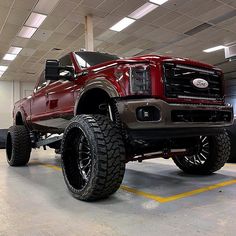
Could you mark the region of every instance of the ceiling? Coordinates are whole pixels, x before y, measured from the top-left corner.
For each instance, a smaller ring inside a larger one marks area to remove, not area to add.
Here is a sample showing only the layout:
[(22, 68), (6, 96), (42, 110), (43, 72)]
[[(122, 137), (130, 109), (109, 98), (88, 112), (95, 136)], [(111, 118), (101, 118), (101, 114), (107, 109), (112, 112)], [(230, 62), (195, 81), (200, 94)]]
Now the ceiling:
[[(145, 54), (164, 54), (182, 57), (187, 57), (216, 65), (223, 69), (226, 78), (236, 78), (236, 62), (229, 62), (224, 59), (224, 50), (220, 50), (212, 53), (203, 53), (204, 49), (219, 45), (230, 45), (236, 43), (236, 0), (170, 0), (147, 15), (138, 20), (127, 28), (120, 32), (111, 31), (109, 28), (147, 2), (147, 0), (57, 0), (57, 4), (30, 40), (16, 36), (38, 2), (38, 0), (0, 0), (0, 65), (9, 65), (7, 71), (2, 75), (1, 80), (13, 80), (32, 81), (36, 80), (43, 68), (46, 59), (55, 59), (60, 57), (70, 51), (77, 50), (85, 47), (84, 38), (84, 15), (93, 14), (94, 28), (95, 50), (112, 53), (124, 57)], [(10, 46), (17, 46), (23, 48), (14, 61), (9, 62), (2, 59), (9, 49)]]

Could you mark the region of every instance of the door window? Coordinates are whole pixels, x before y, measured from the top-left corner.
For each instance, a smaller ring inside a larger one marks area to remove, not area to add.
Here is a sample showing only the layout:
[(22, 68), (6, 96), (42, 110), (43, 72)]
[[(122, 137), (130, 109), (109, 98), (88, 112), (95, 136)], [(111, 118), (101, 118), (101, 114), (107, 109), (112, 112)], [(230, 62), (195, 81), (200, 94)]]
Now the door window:
[[(73, 64), (69, 53), (68, 55), (67, 55), (63, 57), (59, 60), (60, 64), (60, 66), (69, 66), (73, 67)], [(60, 76), (65, 76), (70, 74), (70, 72), (66, 70), (60, 70)]]
[(38, 84), (35, 89), (37, 91), (46, 86), (47, 84), (47, 82), (45, 78), (45, 71), (43, 71), (40, 76), (40, 78)]

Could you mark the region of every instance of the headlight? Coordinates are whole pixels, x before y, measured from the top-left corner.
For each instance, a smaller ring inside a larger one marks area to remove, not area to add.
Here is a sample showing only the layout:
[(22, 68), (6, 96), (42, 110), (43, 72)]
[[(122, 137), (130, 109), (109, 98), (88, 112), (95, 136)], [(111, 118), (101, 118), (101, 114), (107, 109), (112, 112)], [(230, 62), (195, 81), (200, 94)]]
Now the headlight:
[(131, 94), (136, 95), (151, 95), (151, 83), (150, 68), (149, 66), (145, 66), (144, 65), (140, 66), (130, 67), (130, 90)]

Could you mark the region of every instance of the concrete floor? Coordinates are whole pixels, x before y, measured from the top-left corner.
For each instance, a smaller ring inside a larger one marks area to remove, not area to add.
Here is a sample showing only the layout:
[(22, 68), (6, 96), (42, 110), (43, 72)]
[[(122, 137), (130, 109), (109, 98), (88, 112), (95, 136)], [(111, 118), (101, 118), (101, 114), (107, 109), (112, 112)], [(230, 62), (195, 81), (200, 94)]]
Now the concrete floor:
[[(13, 168), (8, 166), (5, 160), (5, 150), (0, 150), (0, 235), (101, 235), (105, 236), (118, 235), (212, 235), (236, 235), (236, 183), (236, 165), (228, 164), (220, 171), (210, 176), (201, 177), (185, 175), (175, 167), (171, 160), (152, 160), (141, 163), (132, 163), (128, 164), (122, 188), (114, 195), (108, 199), (92, 203), (81, 202), (73, 198), (67, 191), (60, 169), (54, 166), (60, 166), (60, 159), (51, 151), (33, 150), (30, 164), (26, 167)], [(209, 186), (213, 186), (213, 190), (207, 191)]]

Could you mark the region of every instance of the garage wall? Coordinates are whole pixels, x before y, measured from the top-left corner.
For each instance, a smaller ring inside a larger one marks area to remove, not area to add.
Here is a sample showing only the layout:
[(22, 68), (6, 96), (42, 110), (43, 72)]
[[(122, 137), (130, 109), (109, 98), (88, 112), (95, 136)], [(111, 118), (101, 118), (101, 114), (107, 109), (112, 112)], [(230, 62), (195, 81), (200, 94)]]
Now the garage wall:
[(0, 81), (0, 129), (6, 129), (10, 126), (12, 125), (12, 113), (14, 102), (32, 93), (35, 83), (28, 82), (10, 81)]
[(0, 125), (0, 129), (8, 128), (6, 126), (10, 124), (9, 120), (11, 119), (11, 113), (13, 101), (12, 90), (12, 82), (10, 82), (0, 81), (0, 121), (1, 119)]
[(234, 106), (234, 113), (236, 116), (236, 77), (235, 79), (225, 80), (225, 85), (226, 101), (228, 102)]

